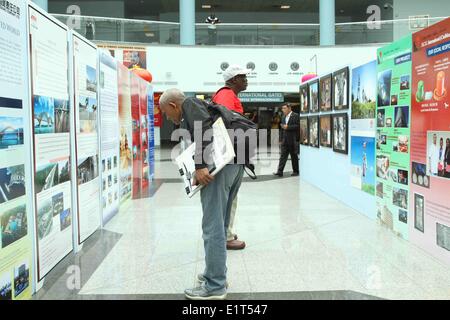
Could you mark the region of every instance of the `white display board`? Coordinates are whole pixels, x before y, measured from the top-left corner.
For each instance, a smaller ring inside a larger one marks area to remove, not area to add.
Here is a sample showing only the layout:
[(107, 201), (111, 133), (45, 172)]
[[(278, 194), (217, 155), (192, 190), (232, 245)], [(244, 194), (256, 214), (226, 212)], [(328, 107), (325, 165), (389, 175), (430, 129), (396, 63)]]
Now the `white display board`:
[(76, 201), (77, 233), (77, 245), (81, 244), (100, 227), (100, 190), (99, 147), (99, 121), (98, 94), (97, 49), (94, 44), (72, 31), (70, 37), (71, 48), (73, 80), (71, 89), (75, 114), (74, 146), (72, 156), (76, 161), (75, 171), (71, 174), (74, 192), (74, 204)]
[(68, 73), (67, 28), (55, 19), (50, 17), (33, 5), (29, 4), (29, 17), (31, 92), (34, 146), (33, 151), (34, 166), (35, 218), (35, 227), (37, 267), (38, 281), (42, 280), (49, 271), (73, 249), (72, 237), (73, 233), (72, 226), (73, 219), (70, 162), (70, 126), (73, 115), (69, 107)]
[(15, 0), (10, 0), (7, 7), (5, 1), (0, 1), (0, 232), (0, 300), (30, 299), (33, 290), (32, 237), (32, 201), (30, 147), (31, 143), (30, 138), (28, 82), (27, 37), (26, 27), (27, 19), (25, 1)]
[(120, 140), (119, 131), (118, 86), (117, 61), (106, 51), (99, 51), (99, 72), (100, 76), (99, 87), (99, 110), (101, 125), (101, 164), (100, 168), (101, 172), (102, 208), (102, 222), (104, 226), (119, 210), (119, 178)]
[(377, 45), (368, 45), (366, 46), (305, 47), (282, 48), (228, 47), (177, 47), (151, 46), (147, 47), (147, 56), (146, 60), (147, 68), (152, 74), (154, 79), (152, 83), (155, 92), (161, 92), (169, 88), (175, 87), (187, 92), (214, 92), (224, 85), (223, 72), (228, 65), (237, 64), (247, 68), (253, 68), (252, 72), (247, 76), (248, 80), (247, 92), (298, 92), (302, 75), (312, 72), (324, 75), (327, 70), (332, 70), (338, 65), (344, 65), (348, 64), (359, 65), (371, 60), (376, 56)]

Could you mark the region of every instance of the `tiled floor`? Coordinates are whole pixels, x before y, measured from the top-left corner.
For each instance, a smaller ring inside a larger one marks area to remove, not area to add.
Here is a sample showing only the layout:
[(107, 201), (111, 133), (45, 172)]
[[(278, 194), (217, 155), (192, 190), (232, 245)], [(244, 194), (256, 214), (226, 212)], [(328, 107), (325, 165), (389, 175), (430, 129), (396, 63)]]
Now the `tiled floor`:
[[(450, 268), (418, 248), (394, 235), (388, 230), (298, 178), (287, 175), (283, 178), (269, 179), (252, 182), (244, 182), (239, 193), (235, 232), (248, 244), (245, 250), (228, 252), (228, 276), (230, 285), (229, 292), (237, 298), (260, 297), (267, 299), (280, 297), (281, 293), (295, 292), (297, 298), (310, 297), (300, 292), (331, 292), (318, 298), (333, 298), (332, 292), (354, 292), (390, 299), (450, 299)], [(199, 197), (188, 199), (183, 193), (182, 184), (178, 182), (175, 166), (169, 161), (157, 161), (156, 176), (160, 186), (152, 198), (134, 201), (107, 225), (105, 229), (121, 236), (79, 291), (81, 297), (129, 296), (134, 297), (163, 297), (168, 294), (180, 295), (184, 289), (194, 285), (196, 274), (204, 270), (203, 243), (201, 237), (201, 211)], [(278, 154), (260, 156), (266, 159), (273, 158), (264, 167), (258, 167), (259, 175), (269, 175), (276, 169)], [(169, 152), (162, 150), (157, 155), (158, 160), (169, 159)], [(291, 171), (289, 162), (286, 171)]]

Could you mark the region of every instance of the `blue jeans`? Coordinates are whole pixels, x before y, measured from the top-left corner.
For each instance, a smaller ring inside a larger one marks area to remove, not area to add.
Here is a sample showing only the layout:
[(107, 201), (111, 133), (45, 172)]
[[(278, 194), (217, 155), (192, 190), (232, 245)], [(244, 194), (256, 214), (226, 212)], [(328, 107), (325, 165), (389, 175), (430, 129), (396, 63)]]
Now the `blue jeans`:
[(202, 226), (205, 254), (205, 261), (206, 267), (204, 273), (204, 277), (206, 280), (206, 290), (211, 291), (220, 290), (225, 288), (226, 276), (226, 232), (229, 224), (231, 207), (241, 185), (244, 170), (243, 165), (231, 164), (226, 166), (215, 176), (214, 180), (201, 190), (201, 200), (203, 212)]

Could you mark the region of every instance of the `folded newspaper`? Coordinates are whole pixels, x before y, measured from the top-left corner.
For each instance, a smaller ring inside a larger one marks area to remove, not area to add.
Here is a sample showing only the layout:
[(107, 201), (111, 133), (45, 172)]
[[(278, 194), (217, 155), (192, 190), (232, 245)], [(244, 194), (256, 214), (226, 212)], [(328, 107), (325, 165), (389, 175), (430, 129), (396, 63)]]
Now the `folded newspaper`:
[[(222, 118), (218, 118), (214, 123), (212, 127), (213, 129), (213, 136), (211, 148), (206, 148), (212, 151), (206, 155), (205, 159), (208, 164), (209, 171), (212, 176), (216, 175), (226, 165), (232, 161), (236, 157), (233, 145), (223, 121)], [(196, 144), (194, 142), (175, 159), (178, 166), (179, 172), (185, 184), (185, 191), (189, 198), (193, 197), (203, 186), (201, 185), (193, 185), (195, 176), (195, 161), (194, 163), (195, 148)]]

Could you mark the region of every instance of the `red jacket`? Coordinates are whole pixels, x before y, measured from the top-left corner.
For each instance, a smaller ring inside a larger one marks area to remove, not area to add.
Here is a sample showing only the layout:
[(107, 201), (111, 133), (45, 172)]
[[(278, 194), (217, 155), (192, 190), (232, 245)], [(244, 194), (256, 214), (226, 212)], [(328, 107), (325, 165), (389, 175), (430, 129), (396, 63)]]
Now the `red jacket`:
[(224, 106), (233, 111), (235, 111), (241, 114), (243, 114), (243, 107), (239, 99), (232, 89), (228, 87), (221, 87), (215, 94), (212, 99), (213, 102)]

